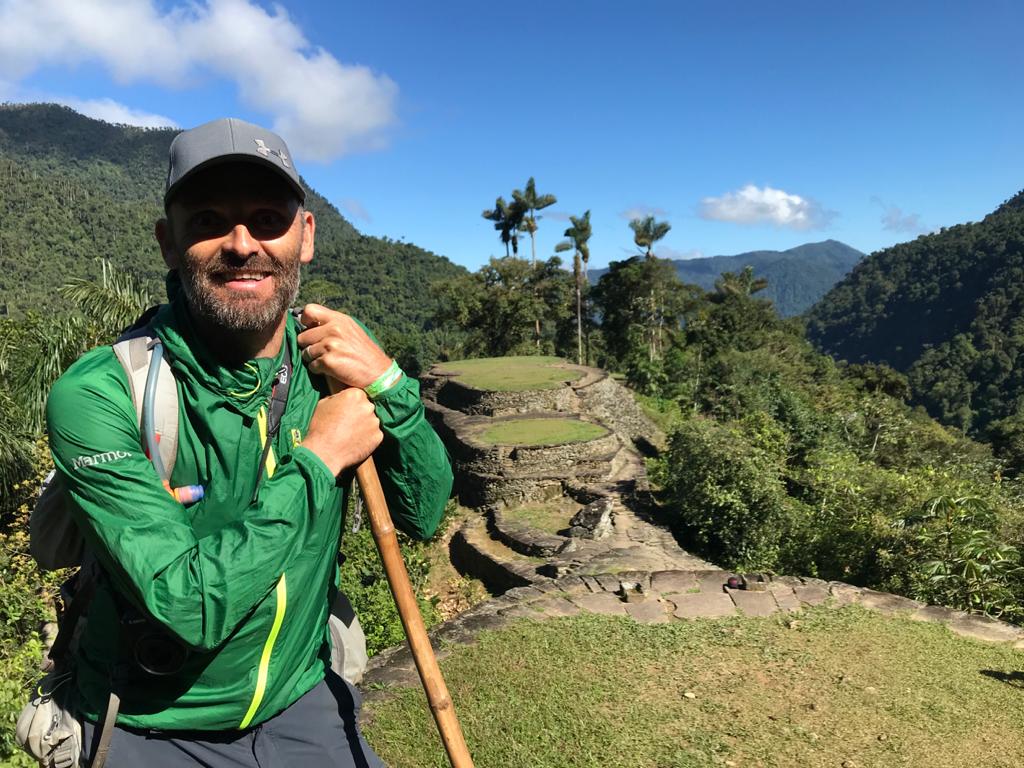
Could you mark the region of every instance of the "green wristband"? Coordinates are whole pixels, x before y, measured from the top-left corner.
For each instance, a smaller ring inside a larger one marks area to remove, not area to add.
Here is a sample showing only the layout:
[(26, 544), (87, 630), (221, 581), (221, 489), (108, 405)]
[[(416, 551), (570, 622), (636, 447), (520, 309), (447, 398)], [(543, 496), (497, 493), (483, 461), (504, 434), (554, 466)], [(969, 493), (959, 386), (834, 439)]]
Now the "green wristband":
[(403, 377), (403, 372), (396, 361), (393, 361), (385, 372), (372, 383), (363, 389), (371, 400), (375, 399), (382, 394), (393, 387)]

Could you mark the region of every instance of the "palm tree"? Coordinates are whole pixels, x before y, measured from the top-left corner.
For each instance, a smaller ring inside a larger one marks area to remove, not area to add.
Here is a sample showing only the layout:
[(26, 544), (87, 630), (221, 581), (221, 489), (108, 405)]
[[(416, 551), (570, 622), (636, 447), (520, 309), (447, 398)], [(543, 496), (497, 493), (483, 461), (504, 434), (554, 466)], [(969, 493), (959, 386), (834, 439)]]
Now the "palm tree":
[(648, 216), (642, 219), (632, 219), (629, 224), (634, 233), (634, 242), (645, 254), (646, 258), (653, 258), (652, 250), (653, 244), (663, 238), (670, 231), (671, 226), (667, 221), (657, 222), (653, 216)]
[[(647, 261), (654, 260), (654, 255), (652, 249), (654, 243), (663, 238), (671, 230), (671, 225), (666, 221), (659, 222), (655, 220), (654, 216), (650, 215), (642, 219), (634, 219), (630, 221), (630, 227), (634, 233), (634, 241), (638, 248), (643, 252)], [(649, 360), (653, 362), (660, 357), (663, 344), (662, 340), (663, 332), (663, 320), (658, 310), (658, 301), (653, 283), (649, 295), (648, 319), (649, 337)]]
[(769, 284), (768, 280), (762, 277), (754, 278), (753, 266), (747, 265), (741, 273), (724, 272), (715, 282), (715, 291), (722, 296), (732, 295), (730, 296), (748, 297), (766, 288)]
[(96, 345), (112, 341), (119, 332), (131, 324), (150, 306), (156, 303), (152, 294), (130, 274), (118, 271), (106, 259), (101, 259), (101, 278), (98, 282), (75, 277), (59, 289), (59, 293), (82, 314), (54, 318), (45, 322), (39, 322), (27, 329), (25, 343), (26, 351), (31, 350), (33, 355), (31, 362), (12, 375), (12, 393), (27, 411), (27, 426), (36, 432), (42, 429), (46, 398), (53, 383), (78, 356)]
[(482, 211), (482, 217), (494, 223), (494, 229), (500, 233), (501, 242), (506, 246), (506, 257), (509, 256), (509, 245), (512, 239), (512, 230), (509, 224), (509, 208), (503, 197), (499, 196), (496, 200), (494, 209)]
[(518, 257), (518, 233), (525, 230), (524, 220), (527, 210), (520, 201), (513, 199), (512, 203), (507, 203), (500, 195), (496, 200), (494, 209), (482, 211), (482, 217), (494, 223), (494, 229), (498, 231), (502, 242), (506, 248), (506, 256), (510, 256), (509, 249), (511, 243), (512, 255)]
[(535, 233), (538, 227), (537, 221), (540, 217), (536, 215), (536, 212), (552, 205), (558, 201), (554, 195), (549, 194), (537, 195), (534, 177), (530, 177), (524, 191), (514, 190), (512, 194), (514, 200), (525, 210), (525, 214), (522, 225), (522, 230), (529, 233), (531, 241), (531, 264), (536, 265), (535, 238)]
[(583, 360), (582, 343), (582, 287), (586, 277), (586, 266), (589, 260), (589, 248), (588, 241), (592, 233), (590, 221), (590, 213), (588, 209), (582, 217), (570, 216), (571, 226), (565, 230), (564, 235), (569, 239), (559, 243), (556, 247), (556, 252), (560, 252), (573, 249), (574, 253), (573, 269), (575, 281), (576, 301), (578, 356), (578, 363), (582, 364)]

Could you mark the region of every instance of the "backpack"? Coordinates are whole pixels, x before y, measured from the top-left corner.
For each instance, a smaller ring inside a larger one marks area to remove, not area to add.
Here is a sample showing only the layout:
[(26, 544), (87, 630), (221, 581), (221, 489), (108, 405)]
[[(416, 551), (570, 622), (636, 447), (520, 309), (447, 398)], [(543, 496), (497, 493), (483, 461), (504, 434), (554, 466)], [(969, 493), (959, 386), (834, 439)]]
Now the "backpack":
[[(154, 455), (150, 455), (163, 480), (169, 479), (176, 459), (178, 438), (178, 395), (173, 372), (162, 354), (162, 346), (149, 325), (156, 312), (154, 308), (145, 313), (112, 347), (128, 378), (129, 388), (148, 454), (152, 442), (158, 447)], [(38, 499), (30, 517), (30, 552), (42, 570), (55, 570), (83, 565), (84, 538), (71, 517), (63, 479), (52, 469), (43, 482)], [(152, 390), (151, 407), (147, 408), (147, 382)], [(151, 366), (154, 356), (158, 359), (156, 369)]]

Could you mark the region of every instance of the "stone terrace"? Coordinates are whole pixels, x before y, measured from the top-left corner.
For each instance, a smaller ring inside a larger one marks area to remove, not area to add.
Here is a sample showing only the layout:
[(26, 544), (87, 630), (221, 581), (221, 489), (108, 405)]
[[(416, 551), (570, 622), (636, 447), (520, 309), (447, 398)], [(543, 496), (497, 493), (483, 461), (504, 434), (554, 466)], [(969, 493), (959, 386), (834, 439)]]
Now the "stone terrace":
[[(636, 404), (631, 393), (602, 370), (542, 359), (535, 364), (565, 371), (565, 380), (542, 389), (519, 391), (482, 391), (459, 381), (458, 363), (437, 367), (422, 380), (427, 413), (452, 454), (456, 478), (456, 491), (462, 504), (478, 511), (452, 539), (452, 562), (462, 571), (481, 579), (494, 592), (545, 581), (569, 573), (600, 573), (640, 569), (706, 569), (712, 566), (681, 549), (671, 532), (652, 514), (642, 450), (651, 451), (665, 439)], [(597, 424), (608, 430), (606, 435), (585, 441), (551, 445), (488, 445), (478, 436), (490, 426), (516, 418), (577, 419)], [(524, 505), (549, 503), (560, 498), (574, 503), (579, 514), (557, 532), (537, 530), (517, 514)], [(531, 364), (529, 359), (511, 359), (510, 366)]]

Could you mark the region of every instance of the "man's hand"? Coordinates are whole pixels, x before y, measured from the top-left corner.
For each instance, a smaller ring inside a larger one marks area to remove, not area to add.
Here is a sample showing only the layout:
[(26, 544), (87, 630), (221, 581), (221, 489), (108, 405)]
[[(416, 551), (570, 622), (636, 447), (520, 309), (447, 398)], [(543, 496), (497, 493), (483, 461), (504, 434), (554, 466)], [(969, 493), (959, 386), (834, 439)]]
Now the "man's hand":
[(379, 446), (383, 438), (372, 402), (361, 389), (347, 388), (336, 394), (320, 400), (315, 409), (302, 445), (315, 453), (336, 477), (346, 468), (360, 464)]
[(333, 378), (344, 385), (362, 389), (370, 385), (388, 369), (392, 361), (369, 337), (363, 329), (349, 316), (316, 304), (309, 304), (304, 307), (300, 320), (307, 329), (298, 336), (297, 342), (303, 350), (303, 357), (311, 371)]

